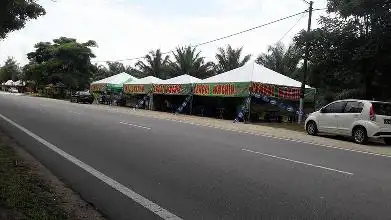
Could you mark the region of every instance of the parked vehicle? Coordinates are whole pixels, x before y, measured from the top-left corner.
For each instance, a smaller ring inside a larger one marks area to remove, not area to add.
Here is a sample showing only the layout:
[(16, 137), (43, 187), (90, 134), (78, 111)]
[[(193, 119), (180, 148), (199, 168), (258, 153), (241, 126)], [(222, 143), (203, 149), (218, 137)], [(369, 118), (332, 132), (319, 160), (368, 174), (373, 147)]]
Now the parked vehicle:
[(71, 99), (70, 100), (71, 102), (82, 103), (87, 103), (92, 104), (94, 100), (94, 98), (92, 94), (88, 91), (77, 91), (71, 95)]
[(387, 145), (391, 145), (391, 103), (374, 101), (360, 100), (340, 100), (331, 103), (317, 111), (309, 115), (309, 116), (305, 122), (305, 128), (308, 134), (315, 135), (319, 132), (324, 133), (334, 134), (352, 137), (355, 142), (359, 144), (365, 144), (368, 140), (368, 138), (383, 138)]
[(14, 88), (10, 88), (8, 91), (11, 93), (19, 93), (18, 89)]

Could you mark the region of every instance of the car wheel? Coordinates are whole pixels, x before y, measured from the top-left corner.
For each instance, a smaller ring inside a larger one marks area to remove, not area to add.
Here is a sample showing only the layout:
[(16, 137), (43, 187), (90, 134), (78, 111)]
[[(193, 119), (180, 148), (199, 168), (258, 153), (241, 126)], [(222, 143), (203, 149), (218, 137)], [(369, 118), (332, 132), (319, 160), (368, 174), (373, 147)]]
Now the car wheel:
[(360, 126), (353, 129), (353, 134), (352, 134), (354, 142), (358, 144), (366, 144), (368, 140), (367, 132), (365, 128)]
[(318, 131), (316, 123), (313, 121), (309, 121), (306, 126), (306, 130), (309, 135), (313, 135), (313, 136), (317, 135)]
[(391, 138), (384, 138), (384, 141), (386, 145), (390, 145), (391, 147)]

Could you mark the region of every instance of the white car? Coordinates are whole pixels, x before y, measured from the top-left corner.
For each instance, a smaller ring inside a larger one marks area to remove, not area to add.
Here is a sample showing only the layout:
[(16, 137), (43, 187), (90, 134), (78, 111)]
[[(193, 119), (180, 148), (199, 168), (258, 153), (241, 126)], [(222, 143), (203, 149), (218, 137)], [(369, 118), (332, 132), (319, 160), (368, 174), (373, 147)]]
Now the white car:
[(360, 100), (340, 100), (331, 103), (317, 111), (309, 115), (305, 122), (305, 128), (308, 134), (313, 135), (317, 135), (318, 132), (353, 137), (354, 142), (361, 144), (365, 144), (368, 140), (368, 138), (383, 138), (387, 145), (391, 145), (391, 103), (374, 101)]
[(19, 91), (15, 88), (10, 88), (9, 91), (11, 93), (18, 93)]

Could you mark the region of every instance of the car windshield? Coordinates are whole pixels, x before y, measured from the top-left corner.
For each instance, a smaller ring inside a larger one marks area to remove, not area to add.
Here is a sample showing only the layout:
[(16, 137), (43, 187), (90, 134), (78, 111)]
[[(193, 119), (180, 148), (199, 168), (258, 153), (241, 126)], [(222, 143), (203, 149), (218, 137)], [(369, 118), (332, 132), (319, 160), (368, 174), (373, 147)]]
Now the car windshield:
[(374, 102), (372, 102), (372, 105), (374, 109), (375, 113), (375, 114), (380, 115), (391, 116), (391, 103)]

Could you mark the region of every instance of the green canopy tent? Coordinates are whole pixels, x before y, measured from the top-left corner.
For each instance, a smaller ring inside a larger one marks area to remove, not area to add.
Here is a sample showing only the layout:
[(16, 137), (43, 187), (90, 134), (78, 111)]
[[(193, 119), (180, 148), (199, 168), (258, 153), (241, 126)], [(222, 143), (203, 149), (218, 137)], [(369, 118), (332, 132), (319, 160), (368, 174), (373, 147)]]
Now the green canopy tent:
[(93, 82), (90, 85), (90, 91), (93, 92), (102, 92), (107, 91), (117, 93), (121, 92), (123, 88), (123, 84), (126, 82), (130, 82), (138, 79), (134, 77), (127, 73), (123, 72), (104, 79)]
[(152, 110), (154, 109), (153, 104), (153, 85), (155, 84), (159, 84), (162, 80), (153, 76), (148, 76), (143, 78), (124, 83), (123, 88), (123, 90), (124, 94), (128, 95), (129, 101), (131, 105), (134, 105), (138, 107), (144, 106), (149, 109)]
[(153, 86), (154, 84), (158, 84), (164, 80), (162, 80), (153, 76), (148, 76), (146, 77), (128, 82), (125, 82), (123, 85), (123, 90), (125, 94), (147, 94), (151, 92), (152, 92)]

